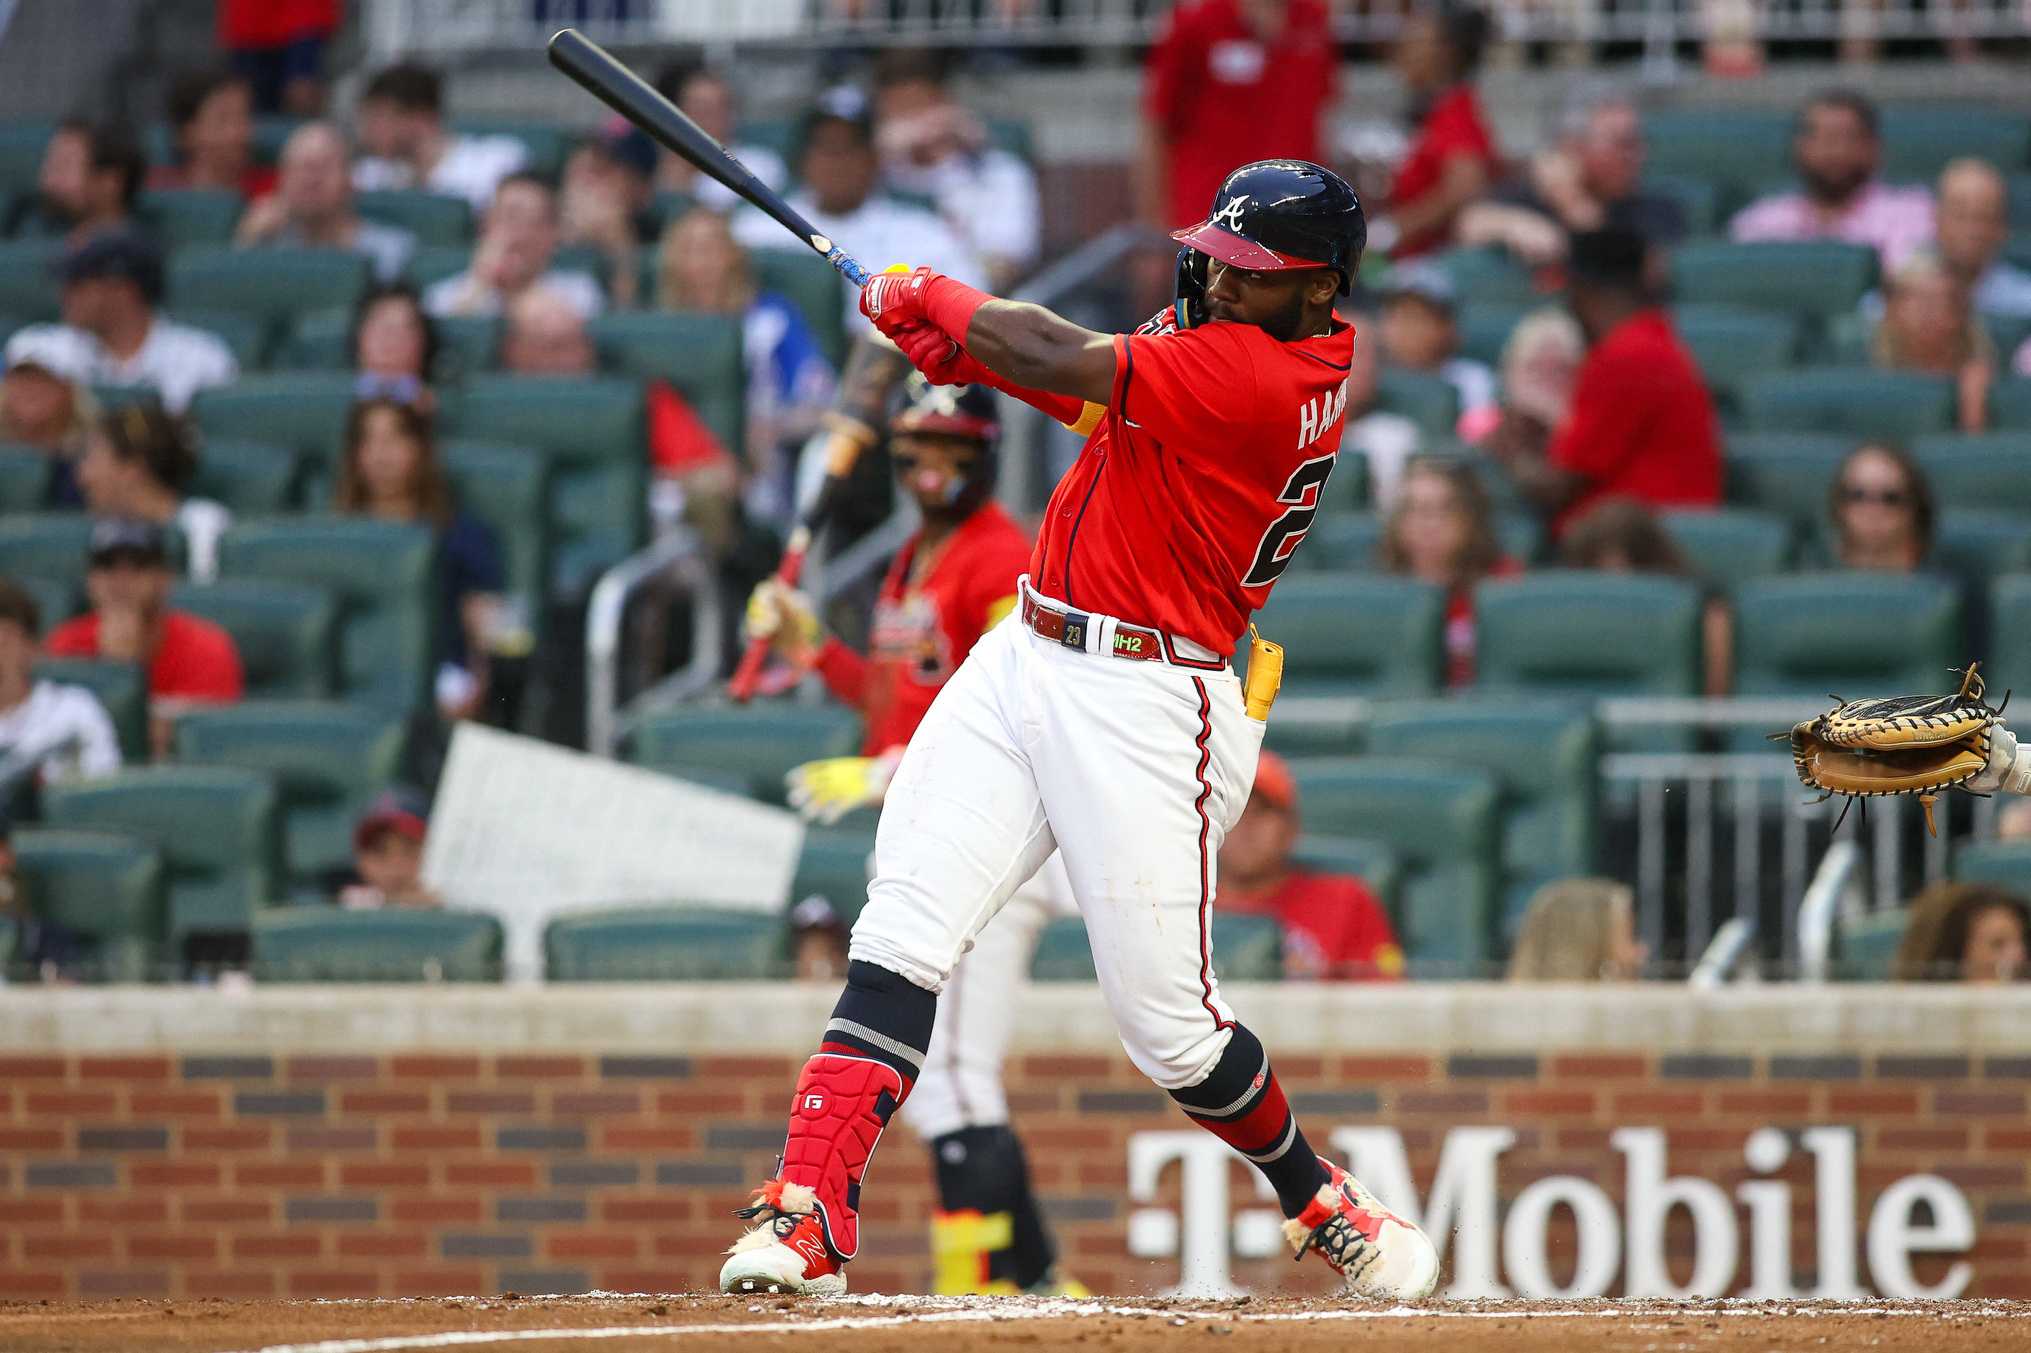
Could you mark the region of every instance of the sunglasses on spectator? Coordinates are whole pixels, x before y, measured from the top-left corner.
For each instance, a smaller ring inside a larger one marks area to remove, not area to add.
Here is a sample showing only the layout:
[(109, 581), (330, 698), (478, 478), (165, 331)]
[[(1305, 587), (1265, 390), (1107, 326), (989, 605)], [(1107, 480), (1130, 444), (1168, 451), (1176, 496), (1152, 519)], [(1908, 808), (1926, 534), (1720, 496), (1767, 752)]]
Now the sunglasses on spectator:
[(1898, 489), (1872, 489), (1844, 486), (1841, 491), (1842, 502), (1850, 505), (1873, 504), (1888, 507), (1901, 507), (1907, 505), (1910, 497), (1906, 491)]

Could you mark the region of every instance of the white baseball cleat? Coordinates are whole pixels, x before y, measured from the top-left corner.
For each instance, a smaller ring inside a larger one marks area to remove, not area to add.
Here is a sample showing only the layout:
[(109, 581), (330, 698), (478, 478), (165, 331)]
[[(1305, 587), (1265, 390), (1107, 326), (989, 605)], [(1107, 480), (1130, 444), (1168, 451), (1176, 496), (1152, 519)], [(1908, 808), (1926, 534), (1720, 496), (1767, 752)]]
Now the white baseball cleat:
[(812, 1189), (773, 1180), (757, 1193), (758, 1203), (735, 1214), (762, 1219), (733, 1246), (719, 1276), (722, 1292), (741, 1295), (756, 1294), (839, 1295), (848, 1290), (842, 1262), (833, 1254), (824, 1237)]
[(1341, 1275), (1352, 1295), (1379, 1300), (1418, 1300), (1430, 1296), (1438, 1281), (1439, 1263), (1436, 1247), (1419, 1228), (1388, 1210), (1349, 1173), (1321, 1158), (1331, 1177), (1298, 1217), (1283, 1222), (1284, 1232), (1300, 1260), (1308, 1250), (1315, 1250)]

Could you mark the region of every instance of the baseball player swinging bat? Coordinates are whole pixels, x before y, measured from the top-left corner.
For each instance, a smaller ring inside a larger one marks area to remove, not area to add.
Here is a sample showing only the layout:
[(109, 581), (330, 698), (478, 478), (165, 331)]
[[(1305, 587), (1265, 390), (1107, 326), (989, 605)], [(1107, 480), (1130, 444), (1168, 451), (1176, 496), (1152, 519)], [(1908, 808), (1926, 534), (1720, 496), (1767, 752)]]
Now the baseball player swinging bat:
[[(600, 46), (569, 27), (554, 35), (547, 52), (553, 65), (663, 145), (768, 215), (810, 246), (857, 288), (866, 285), (868, 270), (822, 234), (676, 106)], [(826, 452), (826, 480), (788, 542), (776, 576), (785, 587), (797, 586), (810, 544), (831, 514), (842, 484), (864, 450), (876, 440), (882, 403), (905, 367), (891, 344), (886, 355), (866, 344), (858, 345), (841, 385), (842, 400), (826, 421), (832, 435)], [(767, 636), (751, 639), (728, 686), (733, 699), (744, 703), (754, 695), (770, 647)], [(877, 383), (881, 392), (870, 416), (858, 408)]]

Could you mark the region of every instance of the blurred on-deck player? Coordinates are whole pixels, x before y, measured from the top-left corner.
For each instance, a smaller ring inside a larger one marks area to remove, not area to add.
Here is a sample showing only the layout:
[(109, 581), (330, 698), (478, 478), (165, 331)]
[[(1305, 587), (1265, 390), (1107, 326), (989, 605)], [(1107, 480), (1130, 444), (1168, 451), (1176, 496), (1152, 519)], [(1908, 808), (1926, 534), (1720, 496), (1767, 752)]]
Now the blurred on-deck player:
[[(771, 637), (776, 651), (800, 670), (817, 670), (836, 697), (864, 712), (868, 726), (861, 755), (808, 763), (790, 773), (791, 800), (809, 817), (831, 823), (855, 808), (879, 805), (906, 745), (938, 692), (981, 637), (1012, 611), (1032, 543), (992, 496), (997, 474), (1000, 427), (993, 394), (983, 386), (937, 386), (911, 371), (902, 408), (889, 423), (890, 454), (899, 488), (917, 502), (923, 524), (896, 553), (876, 603), (866, 657), (822, 631), (810, 599), (772, 579), (757, 588), (749, 603), (747, 633)], [(1034, 1198), (1022, 1147), (1010, 1127), (1001, 1070), (1012, 1029), (1014, 999), (1044, 924), (1069, 910), (1069, 888), (1054, 860), (1020, 889), (958, 962), (946, 984), (934, 1037), (904, 1116), (930, 1147), (942, 1199), (932, 1227), (938, 1293), (1069, 1289), (1053, 1272), (1054, 1246)]]
[(857, 1253), (860, 1182), (881, 1133), (924, 1069), (940, 990), (971, 939), (1056, 849), (1089, 933), (1099, 981), (1131, 1060), (1199, 1123), (1258, 1166), (1274, 1188), (1298, 1257), (1315, 1248), (1359, 1296), (1422, 1298), (1436, 1285), (1437, 1255), (1428, 1238), (1309, 1147), (1259, 1042), (1220, 999), (1208, 938), (1218, 847), (1248, 797), (1271, 697), (1253, 660), (1246, 692), (1227, 659), (1312, 522), (1339, 443), (1353, 330), (1332, 309), (1354, 279), (1367, 229), (1355, 193), (1332, 172), (1302, 161), (1263, 161), (1230, 174), (1203, 223), (1181, 233), (1179, 302), (1133, 335), (1091, 333), (1037, 306), (998, 300), (928, 270), (879, 274), (862, 291), (861, 308), (934, 382), (992, 384), (1093, 435), (1049, 503), (1017, 610), (981, 640), (926, 713), (888, 788), (868, 900), (853, 933), (846, 989), (796, 1088), (781, 1170), (743, 1214), (760, 1219), (722, 1267), (724, 1291), (843, 1292), (845, 1263)]

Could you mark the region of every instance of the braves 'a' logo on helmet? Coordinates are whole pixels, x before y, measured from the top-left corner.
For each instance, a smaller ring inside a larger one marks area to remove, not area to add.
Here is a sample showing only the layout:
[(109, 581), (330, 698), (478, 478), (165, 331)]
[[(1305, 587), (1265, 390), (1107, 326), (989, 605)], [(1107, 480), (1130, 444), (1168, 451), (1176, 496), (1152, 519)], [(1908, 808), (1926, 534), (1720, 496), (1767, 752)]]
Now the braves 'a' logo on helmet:
[(1228, 200), (1208, 217), (1209, 223), (1219, 225), (1228, 230), (1238, 232), (1244, 228), (1244, 217), (1248, 204), (1244, 198), (1234, 197)]

